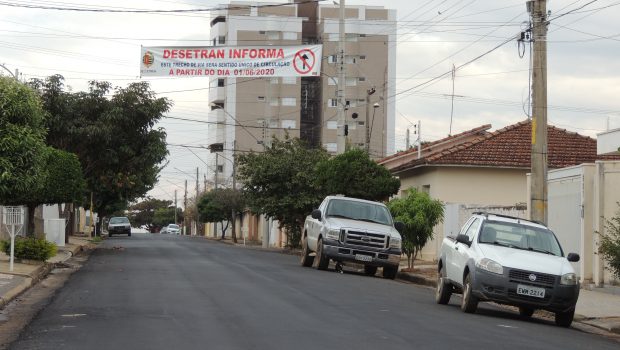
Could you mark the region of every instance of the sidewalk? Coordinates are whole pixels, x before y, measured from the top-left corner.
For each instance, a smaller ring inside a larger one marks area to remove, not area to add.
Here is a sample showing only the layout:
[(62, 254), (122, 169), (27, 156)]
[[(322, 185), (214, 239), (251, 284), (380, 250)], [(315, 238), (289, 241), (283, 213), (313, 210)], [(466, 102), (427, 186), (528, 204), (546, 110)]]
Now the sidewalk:
[[(620, 287), (607, 287), (605, 288), (581, 289), (576, 308), (575, 321), (599, 328), (614, 333), (620, 334)], [(405, 258), (401, 263), (398, 278), (418, 284), (434, 287), (436, 287), (437, 269), (436, 263), (416, 260), (414, 264), (414, 272), (406, 272), (407, 262)]]
[(58, 247), (57, 255), (48, 260), (46, 263), (33, 261), (29, 261), (25, 263), (14, 262), (14, 269), (10, 272), (10, 257), (0, 251), (0, 309), (16, 297), (25, 291), (47, 275), (56, 263), (64, 262), (80, 251), (90, 243), (89, 238), (83, 237), (72, 237), (69, 238), (69, 243), (62, 247)]

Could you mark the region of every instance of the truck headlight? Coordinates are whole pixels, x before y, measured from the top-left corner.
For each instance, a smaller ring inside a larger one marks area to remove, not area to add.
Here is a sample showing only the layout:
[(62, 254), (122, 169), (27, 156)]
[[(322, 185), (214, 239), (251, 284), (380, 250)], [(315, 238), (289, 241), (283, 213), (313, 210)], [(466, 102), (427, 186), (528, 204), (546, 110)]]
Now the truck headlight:
[(400, 250), (401, 248), (401, 239), (399, 238), (392, 237), (390, 238), (389, 247), (391, 248), (395, 248)]
[(577, 283), (576, 273), (568, 273), (563, 275), (562, 274), (560, 284), (565, 285), (576, 285)]
[(480, 268), (486, 271), (497, 274), (503, 274), (503, 269), (502, 265), (498, 263), (493, 260), (487, 258), (483, 258), (476, 263), (476, 267)]
[(327, 230), (326, 237), (328, 239), (335, 240), (339, 240), (340, 236), (340, 230), (337, 229)]

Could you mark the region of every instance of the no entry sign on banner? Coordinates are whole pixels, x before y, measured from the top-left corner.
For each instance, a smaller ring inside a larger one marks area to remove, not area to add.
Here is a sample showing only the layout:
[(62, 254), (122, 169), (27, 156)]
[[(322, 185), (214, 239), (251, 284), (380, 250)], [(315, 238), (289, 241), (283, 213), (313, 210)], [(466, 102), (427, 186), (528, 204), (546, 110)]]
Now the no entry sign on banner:
[(200, 77), (262, 77), (319, 76), (322, 54), (322, 45), (301, 45), (299, 46), (253, 46), (243, 47), (223, 46), (201, 47), (142, 47), (141, 58), (141, 76)]

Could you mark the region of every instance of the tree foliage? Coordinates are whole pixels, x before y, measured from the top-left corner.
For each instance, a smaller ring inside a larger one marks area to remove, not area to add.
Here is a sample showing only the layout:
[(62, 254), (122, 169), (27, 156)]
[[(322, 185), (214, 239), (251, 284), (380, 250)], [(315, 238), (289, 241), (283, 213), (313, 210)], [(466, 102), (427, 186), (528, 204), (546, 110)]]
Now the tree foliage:
[(413, 268), (413, 263), (419, 252), (433, 236), (433, 229), (438, 223), (443, 222), (444, 212), (443, 202), (433, 199), (426, 193), (417, 191), (413, 188), (408, 190), (407, 195), (402, 198), (395, 198), (388, 203), (389, 208), (396, 221), (400, 221), (404, 223), (405, 227), (401, 234), (403, 239), (402, 244), (403, 252), (407, 255), (409, 268)]
[[(607, 262), (609, 269), (616, 278), (620, 278), (620, 209), (619, 209), (614, 217), (606, 220), (605, 233), (601, 234), (601, 238), (599, 247), (599, 251)], [(618, 206), (620, 207), (620, 202), (617, 202)]]
[(82, 202), (84, 198), (84, 192), (86, 184), (82, 172), (81, 165), (78, 158), (75, 154), (60, 150), (47, 146), (45, 154), (45, 160), (46, 168), (43, 192), (39, 204), (56, 204), (74, 202)]
[(274, 139), (271, 146), (261, 153), (251, 153), (239, 156), (238, 161), (238, 176), (243, 185), (243, 190), (249, 206), (254, 213), (264, 214), (279, 221), (280, 227), (286, 229), (289, 246), (295, 247), (299, 246), (302, 227), (306, 216), (320, 204), (324, 194), (315, 182), (317, 164), (327, 159), (328, 155), (325, 150), (308, 148), (300, 139), (288, 139), (282, 140)]
[(164, 98), (157, 98), (146, 82), (132, 83), (125, 88), (117, 88), (113, 90), (110, 83), (92, 81), (87, 92), (70, 93), (64, 90), (63, 80), (62, 76), (52, 76), (43, 81), (37, 80), (31, 83), (37, 89), (50, 116), (47, 126), (49, 130), (47, 140), (50, 145), (77, 154), (82, 165), (88, 191), (94, 193), (94, 210), (103, 216), (125, 207), (127, 203), (145, 195), (156, 183), (161, 164), (167, 155), (164, 129), (154, 129), (155, 123), (169, 110), (170, 102)]
[[(168, 200), (163, 200), (152, 198), (146, 198), (146, 199), (130, 206), (129, 209), (129, 218), (133, 225), (138, 227), (143, 226), (147, 226), (150, 232), (156, 232), (157, 229), (167, 224), (174, 222), (174, 209), (172, 201)], [(177, 208), (177, 221), (181, 221), (183, 218), (183, 213), (182, 208)], [(159, 211), (157, 217), (156, 215), (156, 211)]]
[(316, 180), (317, 184), (325, 194), (341, 194), (350, 197), (379, 201), (387, 200), (392, 195), (396, 194), (400, 187), (400, 180), (392, 176), (388, 170), (371, 159), (366, 152), (360, 149), (351, 149), (330, 159), (321, 162), (318, 166), (316, 173)]
[[(234, 220), (235, 214), (242, 213), (245, 208), (245, 200), (241, 191), (235, 189), (226, 188), (222, 189), (216, 189), (205, 193), (198, 199), (198, 212), (200, 221), (205, 222), (222, 222), (222, 240), (225, 236), (225, 232), (228, 227), (228, 224)], [(236, 240), (235, 236), (232, 240)], [(224, 221), (227, 224), (224, 226)]]
[(45, 113), (35, 92), (28, 87), (12, 79), (0, 76), (0, 204), (23, 204), (25, 199), (33, 198), (36, 191), (41, 187), (43, 178), (45, 127)]

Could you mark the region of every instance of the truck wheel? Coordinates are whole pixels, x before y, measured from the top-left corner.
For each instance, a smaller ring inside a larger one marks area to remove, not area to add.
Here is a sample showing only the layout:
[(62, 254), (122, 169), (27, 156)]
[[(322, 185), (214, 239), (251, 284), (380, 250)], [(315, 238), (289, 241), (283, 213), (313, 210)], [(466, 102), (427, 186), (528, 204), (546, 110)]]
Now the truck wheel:
[(556, 325), (567, 328), (570, 327), (574, 317), (575, 310), (574, 308), (570, 310), (565, 312), (556, 312), (555, 315), (555, 321)]
[(307, 243), (307, 238), (303, 238), (302, 241), (301, 263), (302, 267), (311, 267), (313, 263), (314, 259), (314, 257), (309, 255), (309, 251)]
[(372, 266), (366, 265), (364, 267), (364, 271), (365, 275), (369, 276), (373, 276), (375, 275), (377, 271), (377, 267), (376, 266)]
[(383, 277), (386, 279), (395, 279), (396, 276), (398, 271), (398, 266), (387, 266), (383, 267)]
[(528, 317), (528, 318), (532, 316), (534, 312), (534, 310), (533, 308), (525, 307), (519, 307), (519, 312), (520, 316), (524, 317)]
[(329, 258), (328, 258), (324, 255), (323, 248), (323, 244), (322, 239), (319, 239), (318, 243), (317, 244), (317, 250), (315, 259), (315, 265), (318, 270), (325, 270), (328, 268), (329, 264)]
[(435, 295), (436, 303), (444, 305), (448, 303), (452, 294), (452, 285), (448, 281), (445, 275), (445, 268), (442, 266), (438, 273), (437, 286)]
[(472, 290), (471, 275), (467, 274), (464, 282), (462, 299), (461, 310), (466, 313), (473, 313), (476, 311), (478, 304), (478, 298), (472, 294)]

